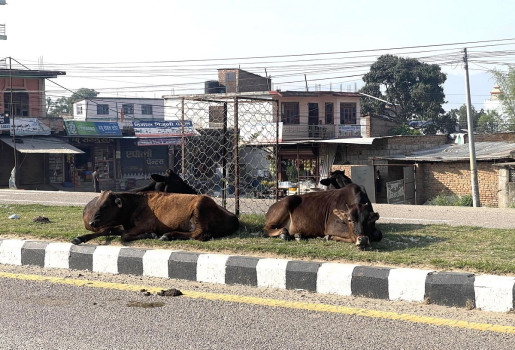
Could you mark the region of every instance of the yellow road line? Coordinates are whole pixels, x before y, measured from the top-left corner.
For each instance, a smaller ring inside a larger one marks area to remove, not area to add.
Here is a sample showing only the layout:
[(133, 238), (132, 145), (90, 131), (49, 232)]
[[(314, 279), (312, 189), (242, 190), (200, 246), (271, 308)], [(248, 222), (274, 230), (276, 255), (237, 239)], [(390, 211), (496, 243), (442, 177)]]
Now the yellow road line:
[[(403, 314), (392, 312), (373, 310), (331, 305), (263, 298), (224, 294), (203, 292), (187, 291), (181, 290), (183, 296), (189, 298), (231, 302), (255, 305), (305, 310), (352, 315), (393, 320), (399, 320), (416, 323), (432, 325), (501, 333), (515, 334), (515, 326), (509, 326), (472, 322), (441, 318)], [(65, 278), (40, 276), (36, 275), (20, 274), (0, 272), (0, 278), (7, 278), (70, 285), (138, 292), (144, 289), (151, 293), (156, 293), (167, 288), (152, 287), (136, 285)]]

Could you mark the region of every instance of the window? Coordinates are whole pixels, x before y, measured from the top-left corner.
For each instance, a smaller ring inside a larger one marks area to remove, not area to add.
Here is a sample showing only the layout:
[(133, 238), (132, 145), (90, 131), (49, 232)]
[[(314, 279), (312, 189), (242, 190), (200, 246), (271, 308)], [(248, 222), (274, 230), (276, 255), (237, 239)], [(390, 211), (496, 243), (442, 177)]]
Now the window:
[(149, 104), (145, 104), (141, 106), (141, 111), (142, 115), (152, 115), (153, 113), (153, 106)]
[(325, 103), (325, 124), (333, 124), (334, 122), (334, 107), (333, 103)]
[(510, 168), (509, 171), (509, 182), (515, 182), (515, 168)]
[(351, 124), (355, 125), (356, 123), (356, 103), (341, 103), (340, 106), (340, 124)]
[(319, 121), (319, 114), (318, 103), (308, 103), (308, 124), (311, 125), (318, 125)]
[(124, 115), (133, 115), (134, 113), (134, 104), (123, 104), (122, 107)]
[(108, 115), (109, 113), (109, 108), (108, 104), (97, 104), (97, 115)]
[(284, 102), (286, 103), (282, 103), (282, 122), (286, 124), (298, 124), (300, 123), (299, 116), (299, 103), (297, 102)]
[(83, 111), (83, 105), (79, 104), (77, 104), (76, 107), (76, 114), (78, 115), (82, 115)]

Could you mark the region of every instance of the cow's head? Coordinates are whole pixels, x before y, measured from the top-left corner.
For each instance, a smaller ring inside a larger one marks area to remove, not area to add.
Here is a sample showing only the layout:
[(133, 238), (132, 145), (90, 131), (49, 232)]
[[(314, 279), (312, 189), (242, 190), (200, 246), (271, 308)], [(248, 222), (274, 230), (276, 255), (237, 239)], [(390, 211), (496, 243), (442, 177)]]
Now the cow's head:
[(375, 223), (379, 218), (379, 213), (371, 211), (368, 203), (366, 204), (352, 204), (350, 207), (346, 205), (346, 209), (334, 209), (333, 213), (344, 222), (347, 224), (349, 232), (352, 232), (356, 239), (355, 244), (360, 249), (364, 249), (370, 245), (370, 241), (376, 241), (377, 236), (383, 234), (375, 227)]
[(155, 183), (155, 190), (170, 193), (176, 193), (197, 194), (197, 191), (185, 182), (180, 176), (175, 173), (170, 169), (166, 169), (166, 175), (152, 174), (151, 178)]
[(330, 177), (320, 180), (321, 184), (328, 187), (328, 189), (338, 189), (342, 188), (351, 183), (353, 183), (351, 179), (345, 175), (345, 171), (343, 170), (337, 170), (330, 173)]
[(99, 197), (98, 197), (96, 210), (89, 224), (92, 228), (96, 228), (112, 226), (116, 226), (121, 224), (120, 220), (121, 212), (122, 214), (123, 203), (122, 199), (113, 192), (111, 191), (103, 191)]

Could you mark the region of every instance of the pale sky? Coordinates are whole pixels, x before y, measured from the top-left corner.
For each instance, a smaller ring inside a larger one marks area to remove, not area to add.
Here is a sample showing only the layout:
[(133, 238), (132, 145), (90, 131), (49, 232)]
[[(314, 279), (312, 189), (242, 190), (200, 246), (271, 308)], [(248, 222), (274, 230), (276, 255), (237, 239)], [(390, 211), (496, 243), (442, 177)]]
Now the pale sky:
[[(472, 103), (480, 109), (494, 84), (487, 72), (491, 68), (505, 69), (507, 63), (515, 64), (515, 1), (492, 0), (488, 1), (414, 1), (299, 0), (293, 1), (267, 0), (252, 1), (220, 0), (216, 1), (180, 0), (97, 0), (81, 1), (59, 0), (7, 0), (7, 5), (0, 6), (0, 24), (6, 24), (7, 41), (0, 41), (0, 58), (11, 57), (29, 68), (66, 71), (67, 75), (58, 77), (55, 82), (70, 90), (86, 87), (102, 92), (100, 96), (124, 96), (159, 97), (170, 94), (203, 93), (204, 81), (217, 79), (217, 68), (239, 67), (260, 75), (270, 74), (275, 88), (286, 90), (301, 90), (305, 88), (304, 73), (311, 89), (344, 90), (362, 87), (361, 77), (378, 56), (388, 53), (417, 58), (424, 62), (441, 64), (448, 77), (445, 86), (447, 109), (460, 107), (465, 101), (464, 71), (461, 61), (463, 47), (469, 49)], [(58, 86), (47, 82), (47, 94), (53, 98), (70, 94)], [(458, 45), (438, 46), (465, 42)], [(23, 68), (16, 64), (12, 68)]]

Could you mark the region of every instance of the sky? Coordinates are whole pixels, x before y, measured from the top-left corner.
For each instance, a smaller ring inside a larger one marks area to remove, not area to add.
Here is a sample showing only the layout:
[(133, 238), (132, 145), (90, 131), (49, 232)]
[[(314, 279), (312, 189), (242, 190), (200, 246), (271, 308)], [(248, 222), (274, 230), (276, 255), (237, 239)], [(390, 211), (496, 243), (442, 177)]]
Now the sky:
[(202, 93), (205, 80), (217, 80), (217, 68), (241, 68), (257, 74), (271, 76), (275, 89), (304, 91), (307, 79), (309, 89), (346, 91), (361, 87), (363, 83), (361, 78), (380, 55), (387, 53), (419, 59), (423, 62), (440, 64), (447, 77), (444, 87), (447, 102), (444, 109), (458, 108), (465, 103), (465, 83), (463, 61), (463, 48), (468, 48), (472, 102), (477, 109), (481, 109), (495, 83), (487, 71), (494, 69), (504, 70), (508, 64), (515, 64), (515, 1), (439, 0), (428, 1), (330, 0), (311, 1), (305, 0), (288, 1), (274, 0), (245, 1), (229, 0), (208, 1), (192, 0), (92, 0), (79, 2), (66, 0), (7, 0), (7, 5), (0, 6), (0, 24), (6, 24), (7, 41), (0, 41), (0, 58), (11, 56), (13, 67), (65, 71), (66, 75), (47, 83), (47, 96), (56, 99), (80, 88), (96, 89), (103, 97), (160, 97), (173, 94)]

